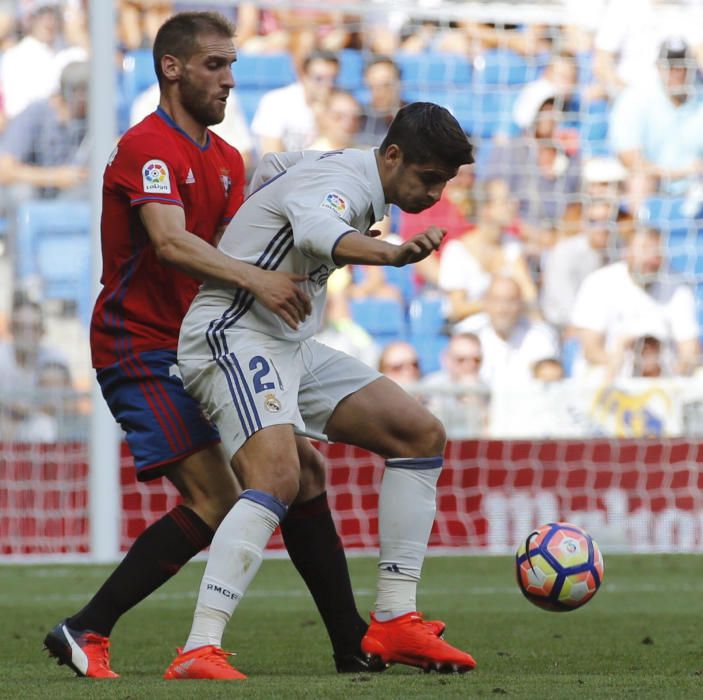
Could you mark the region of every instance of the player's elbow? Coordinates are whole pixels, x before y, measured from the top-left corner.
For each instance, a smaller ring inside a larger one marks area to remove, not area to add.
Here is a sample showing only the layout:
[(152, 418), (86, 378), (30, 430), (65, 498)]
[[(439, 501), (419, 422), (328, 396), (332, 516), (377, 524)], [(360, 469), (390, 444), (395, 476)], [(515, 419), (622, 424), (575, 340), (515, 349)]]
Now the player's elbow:
[(158, 238), (153, 242), (155, 253), (160, 262), (177, 265), (182, 262), (182, 250), (177, 238), (166, 235)]

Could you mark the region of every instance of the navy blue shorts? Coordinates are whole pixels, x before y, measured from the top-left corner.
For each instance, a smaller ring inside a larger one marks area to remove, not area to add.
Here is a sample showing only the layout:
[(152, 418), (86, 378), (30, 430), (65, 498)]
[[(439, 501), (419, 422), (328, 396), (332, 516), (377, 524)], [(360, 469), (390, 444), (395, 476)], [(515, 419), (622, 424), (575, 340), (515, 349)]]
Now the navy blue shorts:
[(145, 352), (99, 370), (96, 375), (104, 397), (112, 413), (126, 434), (126, 439), (134, 459), (138, 480), (144, 481), (159, 477), (170, 463), (177, 461), (220, 441), (218, 430), (204, 415), (200, 406), (185, 390), (178, 371), (176, 351), (157, 351)]

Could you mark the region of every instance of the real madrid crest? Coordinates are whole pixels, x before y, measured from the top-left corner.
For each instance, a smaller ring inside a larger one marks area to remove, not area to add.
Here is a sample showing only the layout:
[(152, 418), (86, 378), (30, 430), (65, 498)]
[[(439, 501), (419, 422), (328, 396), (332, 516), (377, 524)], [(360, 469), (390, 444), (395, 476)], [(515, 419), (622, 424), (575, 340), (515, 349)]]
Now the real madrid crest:
[(266, 410), (272, 413), (278, 413), (281, 409), (281, 404), (278, 398), (272, 393), (267, 393), (264, 398), (264, 406)]

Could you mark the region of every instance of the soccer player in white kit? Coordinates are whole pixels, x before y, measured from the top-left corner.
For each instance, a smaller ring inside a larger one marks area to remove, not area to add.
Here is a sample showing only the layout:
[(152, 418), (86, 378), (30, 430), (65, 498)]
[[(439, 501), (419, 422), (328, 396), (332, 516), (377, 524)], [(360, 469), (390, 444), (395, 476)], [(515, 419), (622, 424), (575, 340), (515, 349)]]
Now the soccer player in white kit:
[(179, 678), (179, 668), (189, 668), (199, 649), (210, 644), (219, 649), (224, 628), (258, 569), (265, 546), (298, 492), (301, 476), (294, 432), (325, 433), (331, 440), (356, 445), (378, 453), (386, 459), (379, 500), (380, 557), (376, 604), (361, 650), (371, 658), (444, 671), (466, 672), (476, 666), (472, 657), (441, 639), (435, 624), (424, 621), (416, 606), (416, 590), (436, 510), (436, 484), (441, 471), (446, 437), (441, 422), (392, 381), (352, 357), (317, 342), (312, 336), (321, 327), (328, 276), (338, 266), (354, 264), (405, 266), (423, 259), (438, 248), (445, 232), (433, 226), (398, 247), (366, 234), (392, 203), (413, 214), (438, 202), (444, 187), (462, 164), (473, 162), (470, 145), (459, 124), (446, 109), (431, 103), (413, 103), (400, 109), (379, 149), (269, 155), (261, 166), (266, 172), (279, 172), (248, 197), (226, 229), (218, 248), (224, 253), (260, 267), (308, 275), (302, 286), (312, 299), (313, 311), (294, 331), (245, 291), (205, 282), (181, 326), (178, 356), (184, 384), (215, 422), (244, 491), (216, 532), (202, 581), (189, 640), (166, 672), (166, 678)]

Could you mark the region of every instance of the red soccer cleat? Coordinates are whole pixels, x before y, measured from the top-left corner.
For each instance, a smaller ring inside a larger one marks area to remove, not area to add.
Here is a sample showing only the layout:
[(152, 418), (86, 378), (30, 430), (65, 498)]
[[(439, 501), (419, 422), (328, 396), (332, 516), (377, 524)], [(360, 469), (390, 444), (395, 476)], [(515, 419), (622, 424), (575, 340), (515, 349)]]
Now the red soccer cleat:
[(244, 680), (248, 677), (232, 667), (227, 661), (227, 657), (235, 655), (213, 645), (207, 645), (184, 652), (179, 648), (176, 657), (165, 672), (164, 679), (173, 680), (205, 679), (216, 680)]
[(456, 672), (463, 673), (475, 668), (476, 663), (470, 655), (450, 645), (436, 635), (435, 629), (424, 621), (420, 613), (412, 612), (385, 622), (378, 622), (372, 612), (370, 626), (361, 643), (362, 651), (370, 657), (379, 658), (385, 663), (401, 663), (422, 668), (426, 671), (435, 670), (446, 673)]
[(79, 631), (69, 628), (66, 619), (53, 628), (45, 637), (44, 644), (51, 657), (55, 657), (60, 665), (67, 665), (79, 676), (95, 678), (119, 678), (118, 674), (111, 670), (109, 656), (110, 643), (108, 638), (88, 630)]

